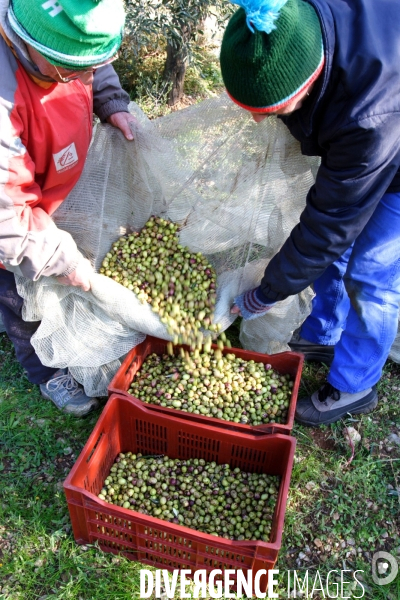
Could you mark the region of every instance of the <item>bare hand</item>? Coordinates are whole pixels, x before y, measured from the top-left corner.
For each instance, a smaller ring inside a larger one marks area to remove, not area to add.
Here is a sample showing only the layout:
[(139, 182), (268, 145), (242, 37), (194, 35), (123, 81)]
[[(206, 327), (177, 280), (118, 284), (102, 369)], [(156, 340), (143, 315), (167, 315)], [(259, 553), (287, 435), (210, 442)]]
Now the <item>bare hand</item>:
[(121, 130), (127, 140), (133, 140), (134, 138), (133, 134), (130, 127), (130, 123), (135, 123), (137, 127), (137, 119), (131, 114), (127, 112), (118, 112), (111, 115), (106, 120), (115, 127)]
[(238, 306), (234, 304), (231, 308), (230, 312), (233, 314), (239, 314), (240, 317), (241, 315), (241, 314), (240, 310)]
[(86, 259), (82, 259), (78, 264), (75, 270), (71, 273), (69, 275), (57, 277), (57, 281), (63, 285), (68, 285), (77, 287), (81, 287), (85, 291), (89, 291), (91, 287), (90, 283), (90, 279), (94, 272), (90, 262)]

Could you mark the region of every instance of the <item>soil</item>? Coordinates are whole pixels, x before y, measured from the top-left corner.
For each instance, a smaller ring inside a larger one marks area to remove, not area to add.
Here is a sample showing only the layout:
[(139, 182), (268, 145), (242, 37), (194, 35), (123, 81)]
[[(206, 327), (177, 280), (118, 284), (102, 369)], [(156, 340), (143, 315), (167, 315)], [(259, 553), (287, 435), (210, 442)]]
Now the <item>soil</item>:
[(334, 450), (336, 447), (336, 443), (332, 436), (330, 431), (322, 431), (318, 429), (313, 429), (309, 431), (314, 442), (317, 446), (323, 450)]

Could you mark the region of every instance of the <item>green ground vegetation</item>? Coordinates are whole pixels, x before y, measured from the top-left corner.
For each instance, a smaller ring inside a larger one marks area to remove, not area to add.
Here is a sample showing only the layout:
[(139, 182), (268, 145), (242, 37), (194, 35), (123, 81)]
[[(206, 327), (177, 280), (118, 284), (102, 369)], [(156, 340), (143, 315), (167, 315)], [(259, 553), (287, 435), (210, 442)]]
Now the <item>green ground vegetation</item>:
[(130, 95), (132, 101), (136, 102), (150, 119), (156, 118), (216, 95), (223, 91), (223, 84), (219, 66), (217, 47), (211, 43), (193, 46), (190, 59), (185, 76), (183, 101), (173, 108), (167, 106), (167, 99), (170, 89), (170, 84), (162, 78), (166, 55), (166, 43), (155, 41), (148, 46), (143, 46), (138, 53), (134, 53), (128, 49), (121, 54), (121, 58), (113, 63), (120, 78), (121, 84)]

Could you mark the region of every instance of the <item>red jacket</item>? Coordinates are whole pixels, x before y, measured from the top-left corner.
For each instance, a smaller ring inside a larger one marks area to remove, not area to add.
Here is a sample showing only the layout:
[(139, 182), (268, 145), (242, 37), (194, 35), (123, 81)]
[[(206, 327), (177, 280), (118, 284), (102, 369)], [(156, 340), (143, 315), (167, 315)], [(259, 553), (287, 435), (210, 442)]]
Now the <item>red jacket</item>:
[[(80, 260), (80, 254), (71, 235), (57, 228), (50, 216), (64, 200), (79, 178), (83, 168), (91, 139), (93, 111), (92, 86), (85, 86), (78, 79), (67, 83), (55, 83), (34, 77), (33, 67), (20, 52), (10, 48), (4, 39), (0, 36), (0, 62), (2, 69), (0, 84), (0, 260), (3, 267), (35, 280), (41, 275), (61, 275), (71, 272)], [(108, 102), (108, 115), (121, 110), (127, 110), (128, 96), (120, 89), (116, 98), (115, 71), (108, 97), (104, 77), (113, 67), (107, 66), (96, 71), (96, 78), (101, 78), (99, 95), (106, 99), (100, 105), (100, 110)]]

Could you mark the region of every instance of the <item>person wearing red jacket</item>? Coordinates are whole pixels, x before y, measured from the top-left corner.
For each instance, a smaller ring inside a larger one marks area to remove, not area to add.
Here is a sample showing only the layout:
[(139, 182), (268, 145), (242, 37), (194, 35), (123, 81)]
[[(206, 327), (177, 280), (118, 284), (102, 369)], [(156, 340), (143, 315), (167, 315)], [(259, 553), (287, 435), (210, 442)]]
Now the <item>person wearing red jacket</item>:
[(31, 383), (39, 385), (42, 395), (66, 413), (82, 416), (98, 407), (98, 399), (89, 397), (66, 369), (52, 369), (42, 364), (30, 341), (39, 324), (22, 320), (22, 299), (17, 292), (14, 273), (36, 281), (39, 277), (56, 277), (60, 283), (79, 287), (86, 291), (90, 289), (91, 264), (82, 256), (70, 234), (57, 228), (51, 217), (79, 179), (85, 162), (92, 134), (93, 110), (99, 118), (121, 129), (127, 139), (133, 139), (130, 123), (134, 118), (128, 111), (129, 95), (121, 88), (118, 77), (111, 64), (121, 44), (125, 17), (122, 0), (82, 0), (78, 3), (72, 0), (0, 0), (0, 62), (2, 69), (0, 84), (0, 312), (7, 334), (13, 343), (17, 357)]

